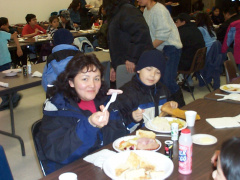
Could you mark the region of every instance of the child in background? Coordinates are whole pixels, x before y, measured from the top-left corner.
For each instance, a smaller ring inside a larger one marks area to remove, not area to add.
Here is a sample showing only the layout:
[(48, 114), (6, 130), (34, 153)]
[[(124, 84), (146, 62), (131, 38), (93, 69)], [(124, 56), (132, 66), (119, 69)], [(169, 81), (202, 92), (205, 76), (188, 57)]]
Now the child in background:
[[(17, 32), (16, 32), (12, 34), (2, 31), (0, 31), (0, 68), (0, 72), (11, 68), (11, 57), (7, 46), (8, 40), (13, 39), (16, 44), (17, 48), (17, 55), (22, 57), (23, 53), (19, 43), (17, 36)], [(7, 95), (0, 97), (0, 111), (5, 109), (9, 108), (9, 98)], [(19, 101), (21, 98), (21, 96), (14, 92), (12, 100), (13, 102), (13, 106), (15, 107), (17, 106)]]
[(9, 21), (8, 20), (6, 17), (1, 17), (0, 20), (0, 30), (6, 31), (7, 32), (11, 34), (14, 34), (12, 33), (17, 32), (17, 29), (14, 28), (9, 25)]
[[(17, 65), (18, 66), (27, 65), (27, 49), (23, 49), (25, 50), (21, 50), (23, 51), (23, 55), (19, 57), (17, 54), (16, 50), (11, 50), (10, 52), (12, 61), (12, 65), (15, 69)], [(13, 28), (14, 27), (9, 26), (9, 22), (7, 18), (5, 17), (1, 17), (0, 20), (0, 30), (7, 32), (11, 34), (15, 34), (13, 33), (17, 32), (17, 29)]]
[(22, 36), (25, 37), (33, 37), (37, 35), (44, 34), (46, 34), (46, 30), (37, 24), (37, 22), (36, 15), (32, 14), (27, 14), (25, 18), (27, 23), (27, 25), (25, 25), (22, 31)]
[(92, 28), (99, 28), (99, 24), (100, 26), (99, 21), (100, 19), (98, 15), (94, 15), (91, 19)]
[(224, 21), (224, 17), (221, 11), (220, 12), (220, 8), (216, 7), (213, 7), (212, 12), (210, 14), (211, 19), (214, 25), (218, 25), (223, 23)]
[(211, 157), (211, 161), (215, 167), (217, 163), (217, 170), (214, 171), (212, 177), (213, 175), (214, 180), (235, 180), (240, 179), (240, 170), (239, 172), (240, 166), (240, 138), (238, 137), (234, 137), (226, 141), (222, 144), (221, 151), (216, 151), (212, 158)]
[(136, 67), (137, 72), (130, 82), (127, 83), (120, 88), (124, 93), (118, 96), (118, 106), (119, 110), (123, 117), (126, 125), (131, 132), (138, 128), (143, 127), (143, 123), (145, 123), (147, 119), (143, 118), (143, 112), (151, 119), (161, 114), (161, 110), (160, 109), (162, 104), (169, 103), (171, 108), (177, 108), (178, 103), (172, 101), (166, 102), (170, 100), (170, 94), (166, 86), (159, 82), (160, 78), (164, 76), (166, 60), (162, 52), (155, 49), (153, 50), (146, 51), (141, 55)]
[(72, 21), (71, 20), (69, 11), (65, 10), (64, 10), (62, 11), (61, 11), (59, 16), (60, 16), (61, 23), (60, 21), (59, 26), (59, 28), (62, 28), (70, 30), (74, 30), (75, 28), (73, 25)]
[(47, 33), (51, 34), (52, 38), (54, 34), (58, 29), (59, 25), (59, 20), (58, 16), (53, 15), (53, 17), (52, 15), (49, 19), (49, 24), (50, 24), (47, 30)]

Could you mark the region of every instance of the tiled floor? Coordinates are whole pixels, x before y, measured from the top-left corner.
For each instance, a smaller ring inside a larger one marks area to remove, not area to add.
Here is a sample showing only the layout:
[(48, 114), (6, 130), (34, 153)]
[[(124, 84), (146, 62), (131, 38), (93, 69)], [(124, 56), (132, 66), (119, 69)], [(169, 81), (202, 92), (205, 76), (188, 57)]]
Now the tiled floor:
[[(16, 139), (10, 138), (6, 136), (0, 135), (0, 144), (4, 147), (8, 160), (8, 161), (15, 180), (33, 180), (41, 178), (42, 174), (38, 164), (37, 158), (35, 152), (30, 129), (32, 124), (36, 121), (42, 117), (42, 105), (45, 100), (45, 94), (42, 87), (39, 86), (34, 88), (28, 89), (20, 92), (23, 96), (18, 107), (14, 109), (15, 123), (16, 134), (22, 137), (25, 144), (26, 154), (25, 158), (21, 155), (20, 144)], [(9, 110), (0, 111), (0, 129), (10, 131), (10, 119)], [(201, 98), (209, 92), (206, 87), (198, 87), (197, 82), (195, 82), (195, 87), (194, 94), (196, 99)], [(189, 92), (183, 91), (184, 97), (187, 104), (193, 101), (193, 99)], [(221, 85), (226, 83), (225, 77), (221, 77)]]

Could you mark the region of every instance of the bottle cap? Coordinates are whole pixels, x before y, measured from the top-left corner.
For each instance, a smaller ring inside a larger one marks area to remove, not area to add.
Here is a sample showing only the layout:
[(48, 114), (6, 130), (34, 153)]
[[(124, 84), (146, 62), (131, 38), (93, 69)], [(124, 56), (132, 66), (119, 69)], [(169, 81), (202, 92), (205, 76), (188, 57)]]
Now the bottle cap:
[(190, 129), (183, 129), (181, 132), (181, 133), (186, 134), (187, 134), (191, 133)]

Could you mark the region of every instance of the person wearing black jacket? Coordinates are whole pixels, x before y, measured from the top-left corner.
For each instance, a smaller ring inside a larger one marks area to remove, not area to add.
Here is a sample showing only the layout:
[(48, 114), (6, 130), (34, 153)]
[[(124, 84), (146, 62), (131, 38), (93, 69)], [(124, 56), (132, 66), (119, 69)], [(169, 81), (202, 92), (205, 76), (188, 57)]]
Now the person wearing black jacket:
[[(190, 21), (190, 17), (187, 13), (182, 13), (178, 15), (178, 16), (175, 20), (176, 25), (178, 28), (180, 36), (181, 41), (183, 45), (182, 51), (179, 64), (178, 66), (178, 70), (182, 70), (186, 71), (190, 69), (195, 54), (198, 49), (205, 47), (205, 42), (203, 38), (202, 34), (195, 23), (191, 22)], [(193, 92), (194, 89), (193, 82), (190, 75), (189, 75), (188, 82)], [(187, 91), (190, 91), (186, 84), (182, 84), (182, 88)]]
[(236, 8), (234, 7), (229, 7), (227, 8), (223, 11), (225, 22), (224, 21), (217, 30), (216, 33), (217, 37), (217, 41), (218, 40), (222, 43), (223, 43), (225, 35), (227, 31), (229, 25), (233, 22), (240, 19), (240, 14), (238, 14)]
[(133, 73), (138, 60), (141, 54), (145, 50), (154, 48), (153, 47), (148, 26), (141, 12), (137, 8), (132, 5), (126, 0), (103, 0), (103, 8), (105, 9), (107, 18), (109, 24), (108, 29), (108, 45), (110, 49), (111, 63), (112, 67), (111, 74), (115, 74), (115, 71), (118, 65), (125, 64), (128, 72)]
[(164, 84), (159, 81), (164, 74), (165, 69), (166, 59), (161, 51), (155, 49), (153, 50), (145, 51), (141, 56), (136, 67), (137, 73), (132, 79), (132, 80), (120, 88), (124, 92), (118, 96), (117, 105), (121, 115), (124, 119), (125, 124), (131, 132), (139, 128), (143, 127), (145, 122), (147, 121), (146, 117), (143, 117), (143, 112), (147, 115), (149, 119), (153, 119), (161, 114), (161, 104), (170, 103), (171, 108), (177, 108), (178, 103), (173, 101), (169, 102), (168, 101), (172, 100), (170, 92)]
[(202, 35), (200, 31), (197, 27), (195, 23), (191, 22), (190, 21), (190, 17), (189, 15), (185, 13), (180, 13), (176, 19), (175, 17), (175, 22), (178, 28), (182, 44), (183, 44), (182, 52), (178, 68), (180, 70), (189, 70), (190, 68), (195, 54), (198, 49), (201, 48), (205, 47), (205, 43)]

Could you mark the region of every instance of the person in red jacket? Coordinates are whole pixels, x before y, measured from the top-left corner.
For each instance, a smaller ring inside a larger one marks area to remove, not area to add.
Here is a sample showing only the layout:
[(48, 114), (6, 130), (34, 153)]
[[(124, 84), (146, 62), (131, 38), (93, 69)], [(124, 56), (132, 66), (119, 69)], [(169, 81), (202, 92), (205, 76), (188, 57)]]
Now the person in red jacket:
[(24, 27), (22, 31), (22, 36), (25, 37), (33, 37), (37, 35), (44, 34), (46, 34), (46, 30), (37, 24), (37, 22), (36, 15), (32, 14), (27, 14), (25, 18), (27, 22), (27, 23)]

